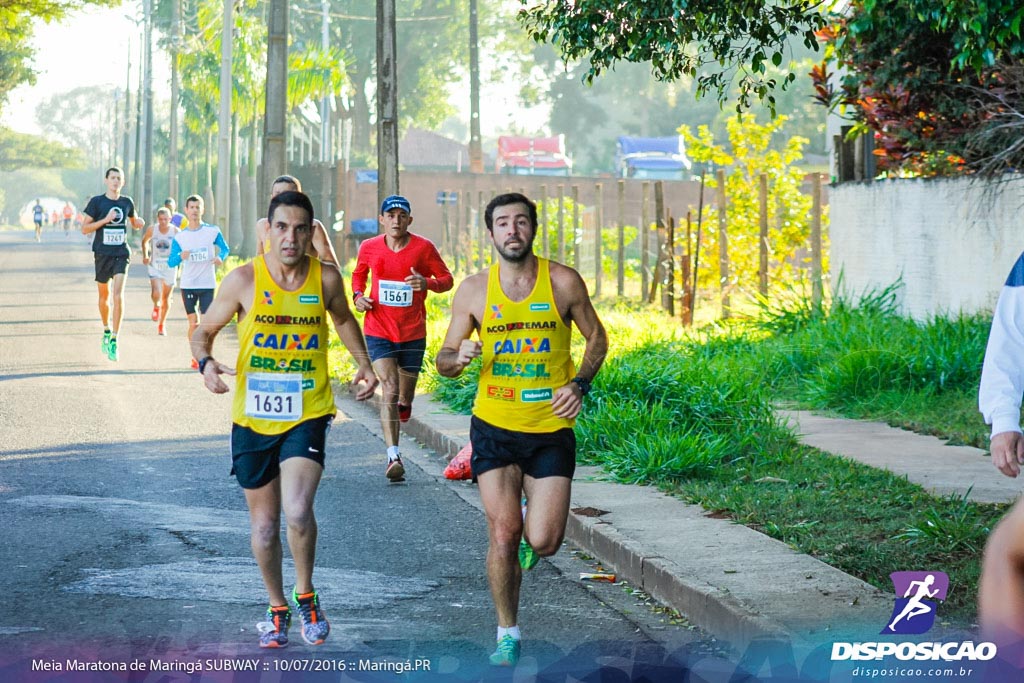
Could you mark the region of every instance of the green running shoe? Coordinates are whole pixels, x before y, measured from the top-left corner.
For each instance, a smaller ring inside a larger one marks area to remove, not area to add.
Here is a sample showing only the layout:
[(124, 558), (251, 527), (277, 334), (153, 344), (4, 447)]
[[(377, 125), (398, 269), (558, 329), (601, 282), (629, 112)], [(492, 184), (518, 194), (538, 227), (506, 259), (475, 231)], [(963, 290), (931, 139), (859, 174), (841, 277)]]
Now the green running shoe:
[(539, 556), (523, 536), (520, 543), (518, 552), (519, 562), (523, 570), (531, 570), (539, 561)]
[(117, 343), (117, 339), (112, 337), (109, 342), (107, 349), (108, 359), (111, 361), (118, 361), (119, 357)]
[(497, 643), (497, 647), (494, 653), (491, 654), (489, 660), (491, 665), (495, 666), (512, 667), (516, 666), (520, 657), (521, 641), (516, 639), (509, 635), (504, 635)]
[(111, 338), (111, 333), (109, 330), (104, 332), (101, 347), (103, 354), (109, 356), (109, 349)]

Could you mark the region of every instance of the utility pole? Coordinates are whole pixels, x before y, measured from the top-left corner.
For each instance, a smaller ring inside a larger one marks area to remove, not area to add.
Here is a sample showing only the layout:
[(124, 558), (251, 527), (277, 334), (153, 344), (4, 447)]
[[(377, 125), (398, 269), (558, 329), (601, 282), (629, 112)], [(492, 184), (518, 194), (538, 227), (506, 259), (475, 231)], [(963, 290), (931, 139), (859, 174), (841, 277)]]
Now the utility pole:
[[(322, 164), (326, 164), (330, 160), (331, 140), (330, 111), (330, 101), (328, 93), (325, 91), (320, 104), (321, 130), (319, 159)], [(324, 53), (329, 49), (330, 43), (329, 31), (330, 27), (329, 8), (329, 0), (321, 0), (322, 15), (321, 38), (321, 46)]]
[(169, 175), (169, 196), (180, 202), (179, 193), (178, 170), (179, 131), (178, 126), (178, 110), (180, 94), (180, 78), (178, 70), (178, 52), (181, 39), (181, 29), (180, 0), (171, 0), (171, 44), (170, 49), (171, 71), (171, 93), (168, 171)]
[(123, 128), (123, 148), (122, 165), (124, 173), (127, 177), (129, 171), (130, 143), (129, 133), (131, 128), (131, 112), (130, 108), (131, 96), (130, 82), (131, 70), (131, 47), (129, 39), (128, 44), (128, 53), (126, 73), (125, 102)]
[(154, 203), (153, 190), (153, 99), (152, 76), (152, 0), (143, 0), (144, 16), (145, 56), (144, 60), (145, 66), (144, 89), (145, 97), (145, 140), (142, 200), (140, 208), (141, 214), (148, 219)]
[(270, 181), (286, 171), (286, 151), (285, 140), (286, 128), (288, 0), (270, 0), (268, 10), (268, 40), (264, 127), (261, 169), (257, 190), (257, 206), (264, 207), (268, 205)]
[(231, 135), (232, 131), (231, 110), (232, 80), (231, 76), (232, 58), (233, 12), (233, 0), (223, 0), (223, 17), (220, 82), (220, 108), (218, 122), (217, 184), (215, 199), (215, 219), (221, 230), (226, 242), (230, 244), (229, 238), (231, 151)]
[(397, 67), (396, 60), (397, 48), (395, 14), (395, 0), (377, 0), (377, 91), (378, 157), (378, 206), (385, 197), (399, 192), (397, 119)]
[(483, 173), (483, 162), (480, 119), (480, 82), (478, 44), (478, 23), (477, 0), (469, 0), (469, 46), (470, 68), (470, 91), (471, 107), (469, 155), (470, 169), (471, 173)]

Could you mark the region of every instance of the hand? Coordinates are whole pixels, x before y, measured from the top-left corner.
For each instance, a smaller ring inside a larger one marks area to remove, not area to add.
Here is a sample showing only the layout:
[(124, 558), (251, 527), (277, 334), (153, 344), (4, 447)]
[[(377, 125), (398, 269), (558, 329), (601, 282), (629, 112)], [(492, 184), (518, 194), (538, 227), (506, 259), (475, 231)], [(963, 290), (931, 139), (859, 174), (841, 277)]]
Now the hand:
[(410, 268), (411, 275), (407, 276), (404, 281), (415, 291), (425, 291), (427, 288), (427, 281), (426, 277), (418, 273), (415, 268)]
[(554, 393), (551, 404), (555, 416), (561, 418), (568, 419), (572, 419), (576, 417), (582, 409), (583, 401), (583, 397), (579, 387), (575, 382), (571, 382), (566, 385), (557, 389)]
[(116, 207), (111, 208), (106, 217), (106, 225), (114, 221), (119, 209)]
[(144, 265), (148, 265), (150, 263), (151, 259), (147, 256), (143, 256), (142, 261), (142, 262)]
[(220, 374), (233, 375), (237, 374), (234, 369), (211, 358), (206, 364), (202, 375), (206, 388), (213, 393), (218, 394), (228, 393), (229, 389), (228, 385), (221, 379)]
[(1005, 475), (1014, 478), (1020, 473), (1020, 464), (1024, 462), (1024, 438), (1020, 432), (1012, 431), (997, 433), (992, 437), (990, 450), (993, 464), (1001, 472)]
[(360, 296), (354, 302), (356, 310), (360, 312), (365, 312), (371, 310), (373, 307), (374, 300), (368, 297)]
[(184, 261), (188, 260), (190, 255), (190, 250), (182, 250), (181, 253), (181, 259)]
[(139, 217), (135, 216), (130, 218), (133, 229), (138, 230), (143, 228), (145, 224), (145, 221)]
[(353, 379), (352, 385), (357, 387), (360, 383), (364, 384), (356, 390), (356, 399), (360, 401), (366, 400), (372, 396), (379, 382), (371, 366), (366, 366), (359, 369)]
[(465, 339), (460, 344), (457, 360), (464, 368), (474, 359), (482, 355), (482, 342), (470, 339)]
[(214, 257), (213, 261), (215, 266), (219, 266), (223, 264), (223, 261), (218, 257)]

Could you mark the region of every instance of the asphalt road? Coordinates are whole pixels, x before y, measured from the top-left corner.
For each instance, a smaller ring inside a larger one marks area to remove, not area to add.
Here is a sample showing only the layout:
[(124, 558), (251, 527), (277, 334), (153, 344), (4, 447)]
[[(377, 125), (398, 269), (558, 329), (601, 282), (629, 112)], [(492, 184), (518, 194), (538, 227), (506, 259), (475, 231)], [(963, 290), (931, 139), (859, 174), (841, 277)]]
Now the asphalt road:
[[(327, 465), (315, 505), (320, 530), (315, 581), (332, 626), (331, 638), (318, 649), (303, 645), (294, 627), (290, 647), (270, 653), (257, 649), (255, 624), (266, 608), (265, 593), (249, 549), (247, 512), (241, 491), (229, 473), (229, 397), (209, 394), (189, 365), (184, 314), (176, 294), (163, 338), (150, 318), (149, 283), (140, 260), (130, 267), (118, 363), (103, 356), (91, 254), (82, 235), (46, 232), (40, 245), (26, 232), (0, 232), (0, 544), (4, 606), (0, 613), (0, 680), (394, 680), (395, 668), (420, 667), (403, 677), (475, 680), (486, 677), (630, 680), (646, 674), (653, 680), (679, 680), (687, 669), (729, 670), (714, 654), (714, 644), (686, 623), (676, 624), (624, 586), (582, 584), (576, 577), (591, 566), (567, 547), (554, 562), (544, 561), (524, 579), (520, 624), (524, 633), (523, 659), (515, 671), (490, 670), (485, 660), (494, 643), (495, 619), (484, 572), (486, 528), (483, 516), (458, 486), (418, 469), (415, 457), (431, 457), (410, 444), (407, 482), (389, 485), (383, 474), (384, 446), (370, 412), (339, 413), (329, 436)], [(226, 329), (216, 348), (218, 358), (234, 358), (234, 336)], [(99, 674), (68, 673), (75, 666), (109, 669)], [(219, 670), (252, 666), (242, 674)], [(292, 570), (286, 559), (286, 586)]]

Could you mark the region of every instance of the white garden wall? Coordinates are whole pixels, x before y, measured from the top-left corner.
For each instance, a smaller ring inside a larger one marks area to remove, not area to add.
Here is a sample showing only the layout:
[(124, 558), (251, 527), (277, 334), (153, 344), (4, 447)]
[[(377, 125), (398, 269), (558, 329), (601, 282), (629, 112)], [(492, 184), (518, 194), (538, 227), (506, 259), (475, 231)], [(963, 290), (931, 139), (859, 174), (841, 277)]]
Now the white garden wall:
[(1014, 176), (1012, 180), (987, 185), (969, 179), (913, 180), (889, 180), (864, 183), (844, 183), (830, 187), (830, 276), (832, 287), (853, 294), (886, 287), (902, 276), (903, 287), (899, 294), (902, 312), (919, 319), (938, 314), (991, 310), (1010, 269), (1024, 248), (1024, 177)]

